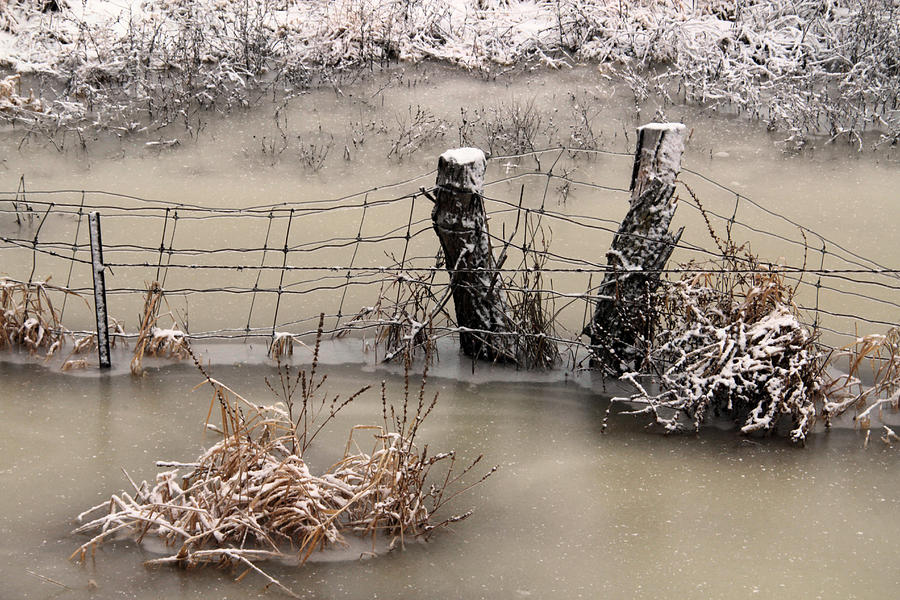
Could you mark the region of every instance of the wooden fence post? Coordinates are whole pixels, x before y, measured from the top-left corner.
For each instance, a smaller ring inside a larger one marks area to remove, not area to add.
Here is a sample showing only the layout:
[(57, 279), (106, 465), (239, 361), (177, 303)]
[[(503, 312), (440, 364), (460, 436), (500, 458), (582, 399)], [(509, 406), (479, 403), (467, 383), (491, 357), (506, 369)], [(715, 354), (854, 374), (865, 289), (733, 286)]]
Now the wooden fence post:
[(622, 222), (607, 254), (608, 270), (599, 288), (597, 304), (592, 319), (582, 332), (591, 337), (591, 346), (594, 353), (592, 363), (618, 375), (639, 367), (643, 357), (644, 347), (652, 335), (653, 295), (659, 285), (661, 273), (682, 233), (683, 227), (673, 235), (668, 230), (676, 208), (677, 198), (673, 198), (675, 178), (680, 170), (685, 141), (686, 127), (679, 123), (651, 123), (639, 128), (631, 184), (630, 209)]
[(482, 197), (486, 159), (482, 150), (474, 148), (461, 148), (447, 151), (439, 157), (432, 221), (443, 250), (453, 295), (457, 323), (460, 328), (460, 343), (463, 353), (470, 357), (502, 362), (516, 362), (515, 344), (509, 331), (506, 300), (492, 252)]
[(97, 326), (97, 343), (100, 369), (111, 368), (110, 349), (108, 327), (108, 315), (106, 298), (105, 275), (105, 267), (103, 263), (102, 244), (99, 212), (94, 211), (89, 214), (89, 225), (91, 249), (96, 320)]

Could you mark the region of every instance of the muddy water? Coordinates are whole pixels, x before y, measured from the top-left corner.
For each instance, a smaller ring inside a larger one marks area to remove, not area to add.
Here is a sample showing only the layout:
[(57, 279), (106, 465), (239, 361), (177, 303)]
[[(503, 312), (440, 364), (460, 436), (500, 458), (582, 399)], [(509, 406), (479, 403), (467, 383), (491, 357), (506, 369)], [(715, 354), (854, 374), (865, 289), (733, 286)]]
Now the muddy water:
[[(773, 439), (753, 443), (710, 428), (700, 437), (661, 437), (614, 417), (609, 433), (600, 434), (606, 405), (597, 393), (572, 383), (498, 381), (487, 375), (467, 380), (433, 377), (429, 389), (441, 392), (438, 407), (422, 434), (433, 450), (454, 448), (469, 459), (481, 453), (500, 470), (452, 507), (459, 511), (475, 508), (474, 516), (423, 544), (414, 542), (404, 551), (359, 561), (353, 552), (299, 569), (270, 564), (271, 572), (305, 598), (424, 598), (688, 597), (693, 598), (797, 597), (846, 598), (891, 595), (899, 582), (892, 564), (900, 537), (900, 485), (896, 476), (900, 454), (878, 442), (863, 450), (861, 436), (847, 429), (814, 438), (812, 446), (800, 451)], [(0, 577), (7, 598), (258, 598), (263, 582), (249, 578), (233, 584), (234, 573), (144, 569), (141, 562), (157, 554), (124, 541), (104, 547), (86, 566), (73, 565), (65, 559), (85, 538), (70, 534), (74, 515), (128, 486), (123, 467), (137, 480), (154, 476), (154, 460), (190, 460), (214, 440), (202, 431), (210, 397), (188, 390), (200, 377), (187, 365), (170, 366), (137, 381), (126, 375), (70, 377), (34, 365), (0, 364), (4, 395), (0, 408), (1, 493), (0, 501)], [(352, 406), (327, 433), (310, 459), (316, 465), (329, 465), (340, 449), (350, 426), (380, 418), (380, 401), (371, 393)], [(403, 385), (397, 373), (330, 364), (330, 391), (346, 393), (383, 378), (395, 395)], [(272, 368), (218, 366), (215, 374), (252, 398), (268, 398), (262, 379)]]
[[(453, 508), (478, 512), (431, 542), (362, 562), (354, 556), (297, 569), (273, 565), (276, 576), (304, 597), (329, 598), (723, 597), (868, 597), (892, 593), (900, 582), (891, 565), (900, 541), (898, 455), (873, 437), (867, 450), (859, 433), (845, 429), (817, 435), (804, 451), (775, 440), (750, 442), (710, 427), (699, 437), (663, 437), (643, 431), (626, 418), (614, 419), (610, 433), (600, 434), (608, 394), (594, 382), (559, 373), (526, 375), (487, 367), (475, 372), (446, 348), (431, 387), (442, 395), (424, 437), (435, 450), (452, 448), (502, 469)], [(460, 143), (461, 107), (511, 109), (514, 103), (532, 100), (541, 117), (534, 144), (540, 148), (569, 138), (578, 108), (587, 104), (601, 147), (624, 154), (560, 160), (570, 179), (627, 188), (636, 125), (653, 118), (654, 105), (635, 118), (625, 89), (599, 80), (593, 69), (483, 81), (420, 66), (397, 76), (309, 92), (287, 104), (276, 127), (272, 104), (225, 120), (201, 114), (196, 137), (176, 127), (117, 139), (103, 137), (59, 154), (30, 142), (17, 151), (18, 132), (7, 132), (0, 190), (14, 190), (23, 173), (30, 190), (99, 189), (164, 201), (220, 207), (241, 207), (334, 198), (425, 174), (402, 188), (380, 191), (387, 198), (431, 184), (436, 154)], [(233, 572), (145, 570), (140, 563), (154, 552), (124, 542), (104, 548), (88, 566), (74, 566), (65, 559), (84, 539), (70, 534), (73, 516), (125, 487), (124, 468), (136, 479), (153, 477), (155, 459), (190, 460), (213, 440), (202, 433), (209, 398), (190, 389), (200, 379), (187, 365), (164, 366), (140, 380), (126, 375), (128, 356), (119, 354), (112, 374), (101, 377), (92, 370), (69, 375), (7, 355), (0, 364), (0, 578), (3, 598), (158, 598), (258, 597), (261, 581), (232, 582)], [(684, 164), (882, 265), (895, 268), (900, 178), (896, 153), (856, 154), (844, 146), (829, 146), (795, 156), (784, 155), (777, 139), (740, 120), (687, 109), (665, 108), (666, 118), (683, 120), (694, 128)], [(573, 186), (565, 198), (555, 181), (545, 201), (546, 176), (527, 176), (489, 186), (488, 196), (515, 202), (525, 182), (525, 204), (617, 221), (625, 213), (624, 194)], [(254, 398), (267, 398), (262, 342), (206, 350), (219, 377)], [(181, 221), (175, 247), (260, 246), (265, 221)], [(248, 298), (173, 296), (173, 309), (189, 312), (192, 331), (245, 326)], [(331, 353), (330, 390), (345, 393), (382, 378), (398, 390), (399, 374), (364, 366), (360, 343), (354, 339)], [(371, 395), (354, 404), (323, 440), (313, 461), (330, 465), (350, 426), (379, 418), (379, 400)], [(347, 212), (300, 220), (290, 243), (357, 235), (360, 214)], [(286, 324), (337, 309), (333, 290), (284, 300), (279, 326), (305, 332), (310, 323)], [(554, 222), (552, 251), (601, 261), (611, 235), (590, 237)], [(159, 244), (160, 227), (124, 217), (105, 220), (104, 242)], [(832, 309), (896, 322), (896, 307), (826, 290), (819, 299)], [(421, 106), (445, 123), (442, 130), (420, 120), (418, 131), (430, 131), (420, 150), (399, 160), (390, 152)], [(804, 256), (795, 246), (736, 226), (769, 259), (800, 265)], [(369, 210), (365, 233), (383, 234), (407, 223), (409, 203)], [(686, 181), (709, 209), (731, 217), (735, 197), (686, 172)], [(736, 219), (796, 239), (795, 227), (744, 205)], [(2, 250), (0, 272), (24, 279), (32, 269), (31, 253)], [(220, 286), (220, 275), (172, 270), (166, 287)], [(534, 171), (534, 159), (500, 160), (491, 164), (490, 181)], [(710, 248), (702, 218), (686, 206), (678, 212), (688, 239)], [(111, 295), (111, 312), (132, 329), (140, 300)], [(403, 247), (394, 242), (360, 253), (355, 264), (379, 266)], [(122, 269), (109, 275), (115, 285), (141, 287), (155, 269)], [(72, 218), (47, 221), (41, 238), (73, 240)], [(67, 263), (41, 255), (35, 272), (61, 283)], [(315, 255), (316, 265), (348, 265), (352, 247)], [(557, 275), (552, 282), (557, 291), (583, 293), (585, 280)], [(17, 227), (5, 211), (0, 221), (3, 235), (34, 235), (33, 226)], [(91, 311), (69, 304), (71, 327), (91, 327)], [(272, 325), (271, 297), (257, 305), (254, 328)], [(370, 292), (349, 294), (344, 313), (373, 302)], [(574, 330), (583, 316), (583, 305), (571, 305), (563, 320)], [(425, 236), (409, 255), (434, 256), (434, 241)], [(253, 274), (232, 272), (226, 283), (251, 287)], [(72, 285), (87, 286), (90, 272), (78, 267)], [(496, 215), (491, 231), (513, 226), (507, 215)], [(481, 124), (469, 132), (474, 143), (487, 144)], [(429, 206), (414, 204), (414, 220), (427, 219)], [(330, 148), (318, 171), (308, 167), (326, 148)], [(260, 285), (276, 286), (278, 273), (269, 273)], [(145, 144), (178, 139), (173, 148)], [(540, 156), (543, 171), (556, 158)]]

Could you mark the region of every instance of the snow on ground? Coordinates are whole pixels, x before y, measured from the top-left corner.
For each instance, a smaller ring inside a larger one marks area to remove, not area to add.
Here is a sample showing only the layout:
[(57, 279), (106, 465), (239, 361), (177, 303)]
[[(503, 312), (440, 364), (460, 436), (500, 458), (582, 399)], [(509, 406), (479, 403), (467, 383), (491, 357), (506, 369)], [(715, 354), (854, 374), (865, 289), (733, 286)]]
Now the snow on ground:
[[(672, 100), (726, 105), (799, 137), (815, 131), (861, 141), (860, 134), (873, 129), (884, 133), (881, 143), (900, 140), (900, 0), (767, 1), (743, 0), (644, 0), (623, 3), (617, 0), (258, 0), (61, 0), (61, 11), (41, 11), (47, 0), (0, 0), (0, 68), (15, 74), (53, 76), (65, 83), (60, 97), (41, 104), (56, 115), (88, 117), (99, 123), (128, 121), (129, 108), (149, 106), (165, 122), (191, 102), (202, 105), (247, 104), (246, 90), (276, 79), (291, 87), (306, 83), (311, 73), (333, 73), (393, 61), (441, 60), (470, 69), (501, 69), (523, 64), (562, 68), (583, 60), (603, 63), (629, 83), (639, 101), (651, 94), (671, 95)], [(106, 114), (94, 114), (103, 105)]]

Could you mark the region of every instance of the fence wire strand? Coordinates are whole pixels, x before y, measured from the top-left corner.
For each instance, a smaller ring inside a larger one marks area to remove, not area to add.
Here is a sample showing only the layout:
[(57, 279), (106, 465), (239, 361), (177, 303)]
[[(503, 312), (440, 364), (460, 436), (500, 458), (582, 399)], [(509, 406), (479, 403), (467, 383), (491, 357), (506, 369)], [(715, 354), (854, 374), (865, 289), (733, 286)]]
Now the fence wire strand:
[[(189, 201), (157, 200), (102, 190), (26, 190), (22, 180), (16, 190), (0, 191), (0, 265), (10, 280), (33, 282), (38, 270), (66, 272), (66, 288), (80, 295), (90, 295), (90, 244), (79, 239), (83, 215), (96, 210), (103, 216), (108, 294), (114, 306), (139, 306), (151, 280), (158, 281), (169, 298), (181, 298), (202, 324), (188, 331), (189, 338), (201, 340), (273, 339), (280, 331), (299, 336), (313, 334), (320, 312), (335, 325), (329, 333), (366, 332), (397, 323), (401, 316), (373, 312), (390, 289), (394, 308), (403, 304), (402, 285), (411, 281), (436, 304), (449, 283), (432, 227), (429, 200), (435, 188), (419, 185), (434, 178), (435, 169), (400, 181), (341, 196), (232, 207), (205, 206)], [(580, 331), (599, 296), (600, 282), (609, 270), (605, 254), (627, 207), (628, 189), (608, 182), (586, 181), (558, 168), (562, 160), (592, 160), (599, 156), (631, 158), (631, 153), (554, 148), (491, 158), (483, 199), (490, 220), (493, 251), (502, 256), (497, 271), (508, 295), (541, 295), (554, 307), (555, 333), (544, 337), (566, 347), (585, 347)], [(829, 335), (833, 345), (857, 338), (860, 324), (880, 328), (898, 327), (900, 269), (856, 252), (696, 170), (683, 167), (676, 193), (683, 208), (677, 214), (691, 226), (675, 246), (677, 256), (658, 274), (669, 279), (724, 272), (705, 263), (722, 257), (721, 249), (706, 228), (717, 224), (738, 241), (744, 232), (765, 244), (776, 244), (796, 254), (796, 261), (779, 262), (761, 255), (758, 269), (726, 271), (726, 275), (778, 271), (804, 295), (797, 305), (817, 331)], [(428, 324), (435, 338), (460, 333), (450, 319)], [(249, 296), (244, 317), (228, 298)], [(768, 221), (747, 223), (745, 215), (752, 209)], [(775, 222), (796, 230), (795, 237), (776, 231)], [(236, 238), (212, 234), (227, 227), (237, 230)], [(527, 278), (536, 272), (535, 263), (544, 279), (539, 286)], [(698, 181), (710, 188), (699, 197), (692, 188)], [(521, 164), (531, 158), (538, 166), (528, 171)], [(280, 252), (272, 239), (284, 235)], [(265, 325), (259, 321), (267, 313), (271, 320)], [(844, 298), (843, 304), (829, 305), (836, 298)]]

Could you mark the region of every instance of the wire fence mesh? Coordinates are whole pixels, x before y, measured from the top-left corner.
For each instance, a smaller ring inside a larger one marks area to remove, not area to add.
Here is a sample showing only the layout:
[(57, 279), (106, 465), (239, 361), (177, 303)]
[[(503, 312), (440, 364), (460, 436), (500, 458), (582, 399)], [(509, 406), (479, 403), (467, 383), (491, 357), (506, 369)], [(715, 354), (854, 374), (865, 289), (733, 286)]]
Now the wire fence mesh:
[[(301, 198), (295, 201), (239, 207), (205, 206), (185, 200), (156, 200), (100, 190), (31, 190), (22, 179), (15, 190), (0, 191), (0, 264), (8, 282), (31, 283), (49, 281), (86, 299), (92, 293), (87, 214), (97, 210), (102, 216), (109, 313), (122, 326), (118, 338), (137, 338), (144, 299), (153, 281), (164, 291), (168, 308), (162, 312), (191, 340), (274, 340), (314, 334), (320, 313), (325, 313), (326, 333), (353, 333), (384, 344), (385, 354), (402, 338), (426, 333), (431, 340), (459, 332), (448, 304), (449, 280), (430, 217), (434, 170), (393, 184), (337, 198)], [(500, 277), (507, 293), (524, 301), (537, 299), (548, 321), (537, 335), (560, 346), (571, 368), (583, 365), (587, 343), (581, 333), (608, 268), (605, 254), (628, 207), (627, 177), (633, 154), (554, 148), (491, 159), (483, 196)], [(755, 269), (778, 270), (795, 289), (794, 299), (808, 327), (816, 330), (825, 348), (837, 348), (862, 336), (900, 325), (900, 269), (862, 255), (845, 240), (832, 239), (696, 170), (683, 168), (676, 186), (679, 204), (675, 225), (686, 229), (662, 275), (668, 281), (705, 274), (720, 275), (724, 239), (750, 243), (760, 259)], [(60, 290), (51, 290), (62, 326), (76, 335), (91, 335), (94, 306)], [(580, 178), (580, 172), (603, 173), (603, 182)]]

